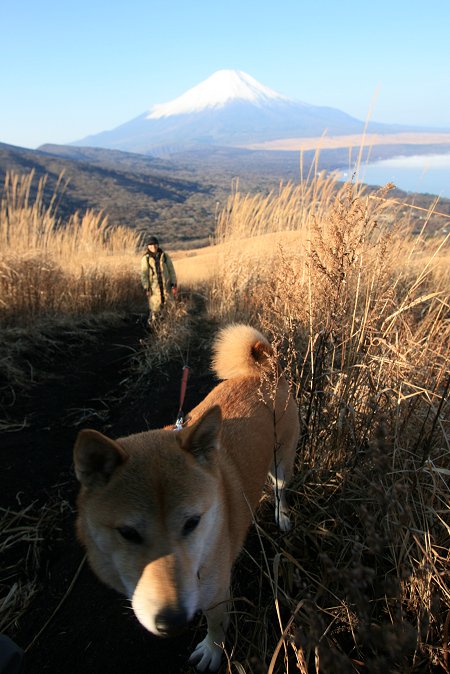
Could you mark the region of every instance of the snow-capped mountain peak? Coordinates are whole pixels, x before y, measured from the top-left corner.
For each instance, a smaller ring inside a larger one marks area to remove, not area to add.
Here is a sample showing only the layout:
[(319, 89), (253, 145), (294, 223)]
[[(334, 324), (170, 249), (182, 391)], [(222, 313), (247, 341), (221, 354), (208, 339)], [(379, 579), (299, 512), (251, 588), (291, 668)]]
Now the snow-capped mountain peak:
[[(241, 70), (220, 70), (173, 100), (166, 103), (154, 105), (135, 118), (115, 128), (74, 142), (74, 145), (101, 147), (148, 154), (152, 154), (182, 151), (182, 148), (241, 147), (273, 140), (319, 136), (326, 130), (329, 135), (349, 135), (363, 133), (365, 123), (337, 109), (314, 105), (284, 96), (262, 84)], [(371, 123), (370, 130), (381, 133), (389, 133), (390, 126)]]
[(274, 101), (289, 101), (290, 99), (261, 84), (251, 76), (240, 70), (228, 70), (224, 69), (214, 73), (208, 78), (187, 91), (179, 97), (167, 103), (153, 105), (148, 114), (147, 119), (158, 119), (172, 116), (199, 112), (206, 109), (219, 108), (235, 101), (242, 101), (259, 106)]

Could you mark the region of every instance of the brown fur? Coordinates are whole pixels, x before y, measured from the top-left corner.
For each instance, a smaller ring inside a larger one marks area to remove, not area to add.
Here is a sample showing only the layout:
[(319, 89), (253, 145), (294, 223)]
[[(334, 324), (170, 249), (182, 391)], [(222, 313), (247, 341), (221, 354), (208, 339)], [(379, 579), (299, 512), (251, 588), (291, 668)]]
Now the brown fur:
[(249, 326), (233, 325), (220, 332), (214, 348), (214, 367), (223, 381), (190, 413), (188, 426), (179, 431), (169, 428), (141, 433), (114, 441), (93, 430), (80, 431), (74, 450), (76, 474), (81, 483), (77, 529), (80, 540), (86, 546), (91, 567), (103, 581), (130, 598), (137, 618), (151, 632), (165, 636), (185, 626), (199, 609), (207, 615), (208, 634), (190, 657), (199, 670), (218, 669), (228, 621), (227, 604), (232, 566), (242, 547), (268, 473), (272, 475), (276, 496), (276, 519), (283, 531), (290, 527), (283, 487), (291, 474), (299, 430), (297, 410), (285, 380), (270, 363), (271, 347), (261, 334)]

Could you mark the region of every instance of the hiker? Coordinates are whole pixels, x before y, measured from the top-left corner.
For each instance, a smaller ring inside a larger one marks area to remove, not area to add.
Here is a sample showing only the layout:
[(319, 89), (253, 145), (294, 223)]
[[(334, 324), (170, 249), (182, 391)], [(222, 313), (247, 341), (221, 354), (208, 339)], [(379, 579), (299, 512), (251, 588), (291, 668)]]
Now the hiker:
[(147, 251), (141, 261), (141, 282), (144, 289), (147, 293), (149, 310), (148, 322), (149, 326), (160, 314), (162, 307), (168, 302), (175, 298), (177, 293), (177, 280), (175, 270), (171, 259), (169, 255), (159, 247), (159, 240), (154, 236), (147, 238)]

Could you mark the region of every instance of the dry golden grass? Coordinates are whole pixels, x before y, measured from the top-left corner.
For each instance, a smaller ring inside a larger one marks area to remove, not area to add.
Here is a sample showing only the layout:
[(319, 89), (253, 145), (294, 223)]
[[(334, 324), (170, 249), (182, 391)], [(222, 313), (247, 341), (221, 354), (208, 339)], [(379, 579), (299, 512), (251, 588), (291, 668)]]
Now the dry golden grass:
[(299, 186), (287, 185), (269, 196), (233, 194), (220, 218), (214, 247), (174, 256), (179, 277), (188, 283), (209, 288), (208, 320), (222, 325), (236, 320), (253, 323), (272, 336), (298, 400), (302, 427), (296, 475), (290, 491), (296, 527), (282, 540), (273, 527), (270, 497), (263, 503), (256, 528), (238, 564), (234, 589), (235, 611), (226, 671), (255, 672), (418, 672), (447, 671), (450, 604), (449, 563), (450, 528), (449, 523), (450, 450), (449, 433), (450, 252), (448, 237), (427, 237), (427, 216), (421, 234), (413, 236), (407, 208), (389, 198), (389, 187), (370, 197), (360, 185), (337, 186), (333, 178), (318, 177)]
[[(289, 369), (298, 392), (303, 424), (298, 484), (292, 492), (298, 519), (296, 530), (282, 546), (269, 535), (270, 559), (278, 560), (276, 571), (258, 563), (259, 587), (277, 587), (271, 602), (261, 605), (261, 615), (276, 614), (280, 601), (290, 616), (280, 626), (281, 652), (268, 652), (266, 619), (260, 618), (247, 653), (265, 652), (265, 660), (288, 668), (287, 652), (306, 670), (313, 657), (322, 671), (353, 671), (358, 663), (372, 672), (401, 662), (408, 672), (422, 667), (447, 666), (446, 611), (450, 608), (448, 577), (448, 484), (450, 461), (448, 438), (449, 242), (409, 236), (403, 221), (379, 225), (388, 202), (371, 200), (347, 187), (317, 216), (317, 206), (299, 198), (289, 219), (298, 223), (298, 230), (282, 233), (276, 211), (284, 212), (285, 200), (236, 197), (222, 216), (214, 281), (211, 292), (211, 312), (220, 321), (241, 320), (256, 323), (276, 335), (290, 336)], [(341, 632), (347, 632), (356, 656), (353, 660), (342, 649)]]
[[(254, 323), (273, 336), (298, 399), (302, 426), (296, 475), (291, 494), (297, 525), (282, 542), (264, 518), (259, 534), (261, 552), (244, 561), (255, 581), (259, 612), (249, 644), (238, 638), (236, 656), (246, 670), (258, 653), (271, 671), (369, 672), (392, 671), (425, 671), (448, 666), (449, 564), (449, 489), (450, 465), (449, 420), (450, 254), (447, 239), (411, 235), (405, 220), (386, 221), (388, 188), (375, 199), (367, 198), (360, 186), (346, 185), (336, 190), (324, 183), (290, 188), (265, 198), (234, 196), (219, 223), (217, 240), (230, 247), (216, 270), (210, 290), (210, 312), (219, 322), (240, 321)], [(238, 620), (238, 631), (248, 635), (248, 628)], [(289, 237), (284, 239), (283, 222), (288, 222)], [(252, 248), (245, 247), (246, 237), (252, 237)]]
[(211, 279), (216, 269), (218, 250), (209, 246), (193, 251), (176, 251), (171, 255), (175, 267), (179, 284), (185, 287), (193, 287)]
[[(33, 503), (21, 509), (13, 510), (0, 508), (0, 554), (4, 563), (0, 573), (0, 633), (8, 632), (19, 620), (28, 607), (39, 587), (37, 577), (40, 566), (40, 552), (45, 543), (46, 536), (51, 532), (54, 537), (57, 524), (63, 512), (67, 511), (70, 507), (66, 501), (58, 501), (44, 506)], [(21, 559), (22, 563), (17, 566), (17, 559)]]
[(313, 181), (308, 188), (305, 181), (298, 186), (290, 184), (280, 185), (279, 192), (266, 195), (242, 195), (237, 191), (230, 196), (227, 206), (220, 216), (214, 241), (212, 246), (192, 251), (178, 251), (172, 254), (180, 283), (191, 286), (208, 282), (218, 274), (222, 281), (226, 273), (219, 271), (228, 266), (230, 260), (245, 260), (246, 264), (250, 262), (253, 256), (256, 260), (271, 257), (278, 249), (280, 240), (288, 247), (300, 247), (304, 238), (304, 220), (312, 215), (312, 203), (318, 218), (328, 209), (332, 199), (336, 183), (333, 175), (326, 177), (323, 173), (320, 180)]
[(0, 318), (3, 325), (34, 325), (45, 316), (72, 317), (127, 307), (135, 301), (138, 288), (136, 265), (137, 234), (125, 228), (110, 228), (104, 215), (88, 211), (83, 215), (76, 213), (66, 222), (61, 222), (56, 212), (60, 195), (57, 189), (63, 189), (62, 180), (47, 206), (44, 199), (45, 179), (41, 179), (35, 187), (33, 173), (25, 176), (7, 174), (0, 204)]
[[(12, 421), (6, 412), (24, 391), (43, 376), (53, 353), (65, 344), (89, 339), (89, 327), (117, 323), (119, 317), (144, 305), (139, 279), (139, 261), (136, 253), (138, 242), (137, 234), (124, 228), (109, 229), (105, 216), (89, 211), (83, 215), (76, 213), (63, 223), (58, 216), (58, 204), (64, 188), (62, 177), (51, 199), (43, 199), (47, 181), (41, 179), (36, 186), (33, 173), (22, 176), (7, 174), (0, 201), (0, 390), (2, 418), (0, 422), (0, 430), (14, 430), (20, 427), (21, 422)], [(29, 363), (38, 361), (39, 372)]]
[[(160, 367), (211, 331), (212, 325), (240, 321), (252, 323), (270, 335), (298, 400), (301, 424), (296, 476), (290, 488), (295, 527), (283, 538), (274, 529), (270, 499), (264, 500), (257, 525), (238, 564), (234, 588), (235, 610), (227, 671), (256, 672), (416, 672), (447, 671), (450, 604), (449, 574), (449, 505), (450, 457), (449, 426), (450, 256), (448, 239), (411, 234), (406, 210), (389, 201), (388, 188), (372, 199), (357, 185), (338, 186), (333, 178), (321, 175), (296, 186), (287, 184), (269, 196), (233, 194), (219, 221), (214, 248), (173, 255), (181, 286), (193, 285), (207, 297), (208, 315), (195, 314), (195, 326), (183, 301), (173, 307), (140, 354), (141, 375)], [(76, 314), (126, 306), (130, 284), (137, 284), (135, 243), (122, 232), (118, 244), (99, 216), (76, 217), (63, 234), (52, 212), (43, 211), (39, 198), (31, 204), (29, 183), (10, 177), (0, 211), (2, 318), (11, 320), (13, 307), (23, 323), (46, 312), (49, 319), (66, 310), (62, 298), (71, 287), (74, 298), (67, 310)], [(25, 224), (22, 243), (13, 232)], [(77, 243), (68, 243), (68, 231), (75, 233)]]

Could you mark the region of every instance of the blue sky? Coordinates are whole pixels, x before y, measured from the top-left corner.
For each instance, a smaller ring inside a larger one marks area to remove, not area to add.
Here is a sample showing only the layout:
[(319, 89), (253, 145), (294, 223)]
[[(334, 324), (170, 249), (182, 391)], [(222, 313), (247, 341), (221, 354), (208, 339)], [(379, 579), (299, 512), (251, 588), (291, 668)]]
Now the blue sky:
[(0, 64), (0, 141), (32, 148), (46, 142), (64, 143), (120, 125), (146, 111), (152, 104), (170, 101), (223, 67), (243, 70), (264, 84), (285, 95), (317, 105), (330, 105), (364, 120), (371, 111), (372, 120), (450, 128), (450, 2), (446, 0), (378, 0), (374, 2), (347, 0), (247, 0), (131, 0), (125, 1), (107, 0), (0, 0)]

